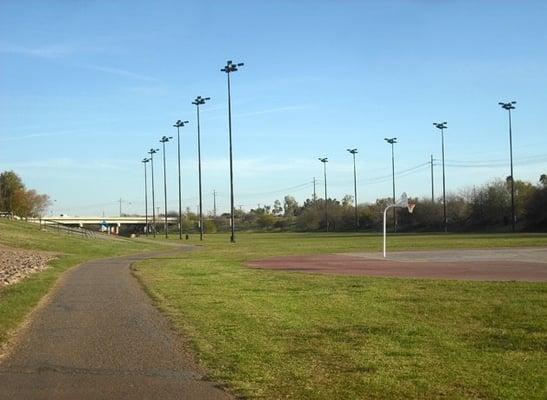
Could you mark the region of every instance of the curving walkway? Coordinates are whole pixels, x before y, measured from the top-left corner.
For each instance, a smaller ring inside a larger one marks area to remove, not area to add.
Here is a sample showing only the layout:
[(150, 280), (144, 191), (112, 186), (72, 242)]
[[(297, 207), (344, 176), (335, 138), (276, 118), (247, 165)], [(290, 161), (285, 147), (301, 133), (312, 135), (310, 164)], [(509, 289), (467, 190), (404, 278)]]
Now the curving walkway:
[(11, 352), (0, 363), (0, 399), (227, 399), (232, 398), (213, 383), (204, 379), (203, 374), (184, 350), (183, 342), (170, 328), (165, 318), (159, 313), (130, 272), (130, 264), (135, 261), (150, 258), (152, 253), (118, 258), (90, 261), (72, 269), (63, 276), (44, 306), (36, 311), (29, 325), (21, 333)]

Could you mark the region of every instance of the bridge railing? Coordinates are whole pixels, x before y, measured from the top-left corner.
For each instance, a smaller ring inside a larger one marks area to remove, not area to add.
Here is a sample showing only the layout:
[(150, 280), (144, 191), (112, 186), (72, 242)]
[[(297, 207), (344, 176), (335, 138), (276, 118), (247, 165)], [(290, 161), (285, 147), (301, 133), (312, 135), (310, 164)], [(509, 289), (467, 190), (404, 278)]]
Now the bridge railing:
[(41, 219), (40, 222), (41, 229), (45, 231), (55, 231), (59, 233), (64, 233), (68, 235), (80, 236), (87, 238), (96, 238), (96, 232), (91, 230), (80, 227), (73, 227), (62, 224), (55, 221), (50, 220), (46, 219)]

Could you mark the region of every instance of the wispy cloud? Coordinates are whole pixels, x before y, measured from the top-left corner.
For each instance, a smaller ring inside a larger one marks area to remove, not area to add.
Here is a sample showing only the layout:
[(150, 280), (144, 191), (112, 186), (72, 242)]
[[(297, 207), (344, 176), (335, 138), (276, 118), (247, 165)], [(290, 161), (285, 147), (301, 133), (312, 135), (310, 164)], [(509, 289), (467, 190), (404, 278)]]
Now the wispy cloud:
[(307, 105), (293, 105), (291, 106), (286, 106), (267, 109), (260, 110), (244, 113), (236, 113), (235, 116), (244, 117), (254, 116), (268, 114), (281, 112), (288, 111), (297, 111), (301, 110), (310, 109), (311, 107)]
[[(272, 173), (294, 172), (295, 170), (302, 171), (314, 171), (317, 167), (317, 163), (312, 159), (308, 159), (292, 158), (284, 160), (275, 159), (270, 157), (258, 157), (254, 158), (236, 158), (234, 161), (234, 169), (237, 174), (248, 176), (265, 176)], [(214, 173), (227, 172), (229, 168), (229, 158), (216, 158), (202, 161), (203, 170)], [(184, 160), (185, 168), (193, 168), (195, 165), (195, 160)]]
[[(81, 52), (95, 51), (95, 48), (85, 47), (78, 47), (62, 44), (56, 44), (34, 47), (23, 46), (6, 43), (0, 43), (0, 53), (13, 54), (49, 59), (60, 59), (75, 53), (77, 49)], [(87, 64), (75, 64), (71, 66), (92, 70), (136, 80), (150, 82), (160, 82), (157, 78), (152, 77), (130, 71), (125, 69), (99, 65)]]
[(16, 54), (35, 57), (46, 58), (58, 58), (63, 57), (74, 52), (74, 49), (70, 46), (60, 44), (37, 47), (28, 47), (9, 44), (4, 43), (0, 43), (0, 53)]
[(68, 158), (53, 158), (51, 159), (35, 160), (10, 163), (9, 168), (22, 169), (53, 169), (57, 170), (61, 169), (80, 170), (91, 170), (96, 171), (100, 170), (121, 171), (125, 171), (130, 170), (124, 165), (116, 164), (106, 160), (76, 160)]
[[(292, 105), (286, 106), (276, 107), (258, 110), (242, 113), (234, 113), (233, 116), (243, 118), (275, 113), (297, 111), (311, 109), (312, 107), (308, 105)], [(213, 112), (221, 110), (226, 111), (228, 106), (217, 106), (202, 110), (205, 112)], [(212, 119), (224, 118), (224, 115), (217, 115)]]
[(124, 69), (109, 67), (93, 65), (79, 65), (82, 67), (88, 69), (115, 75), (138, 80), (150, 82), (158, 82), (160, 81), (156, 78), (132, 72)]
[(2, 137), (0, 138), (0, 142), (16, 141), (37, 138), (41, 138), (61, 136), (72, 135), (78, 135), (79, 133), (73, 130), (69, 130), (67, 131), (41, 132), (26, 134), (16, 136)]

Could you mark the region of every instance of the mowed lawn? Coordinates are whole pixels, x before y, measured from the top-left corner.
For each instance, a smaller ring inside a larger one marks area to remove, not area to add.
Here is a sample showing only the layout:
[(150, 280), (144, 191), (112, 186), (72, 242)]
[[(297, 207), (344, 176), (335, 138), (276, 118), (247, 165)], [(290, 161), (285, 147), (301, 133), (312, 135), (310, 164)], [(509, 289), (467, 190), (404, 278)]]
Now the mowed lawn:
[(17, 327), (43, 296), (49, 292), (61, 274), (69, 268), (90, 259), (122, 255), (154, 249), (159, 245), (125, 240), (87, 239), (76, 236), (68, 236), (62, 233), (40, 231), (39, 225), (30, 223), (0, 219), (0, 244), (23, 249), (49, 251), (57, 253), (59, 257), (49, 263), (49, 268), (39, 273), (34, 274), (20, 282), (0, 289), (0, 351), (3, 344), (7, 341), (10, 334)]
[[(330, 276), (247, 269), (243, 262), (273, 255), (357, 251), (381, 251), (381, 238), (377, 236), (348, 234), (239, 234), (237, 244), (229, 244), (227, 235), (208, 235), (196, 251), (183, 253), (174, 258), (161, 258), (144, 261), (135, 267), (135, 273), (176, 328), (187, 337), (214, 380), (224, 382), (232, 393), (249, 398), (278, 399), (421, 399), (425, 398), (482, 399), (545, 399), (547, 367), (547, 283), (483, 282)], [(389, 247), (394, 250), (531, 246), (547, 246), (547, 235), (450, 235), (403, 235), (390, 238)], [(199, 244), (193, 236), (192, 243)]]

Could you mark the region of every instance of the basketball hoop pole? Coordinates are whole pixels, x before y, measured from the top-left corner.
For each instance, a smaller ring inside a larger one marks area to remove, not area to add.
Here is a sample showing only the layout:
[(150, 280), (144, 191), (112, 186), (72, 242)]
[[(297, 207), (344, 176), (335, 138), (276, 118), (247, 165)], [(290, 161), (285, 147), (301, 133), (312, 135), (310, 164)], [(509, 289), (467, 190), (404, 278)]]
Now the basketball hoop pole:
[(407, 193), (403, 193), (401, 200), (397, 203), (389, 205), (384, 209), (383, 216), (383, 258), (386, 258), (386, 251), (387, 227), (386, 229), (387, 211), (391, 208), (397, 208), (395, 207), (403, 208), (407, 208), (410, 214), (413, 212), (415, 204), (409, 204), (406, 194)]

